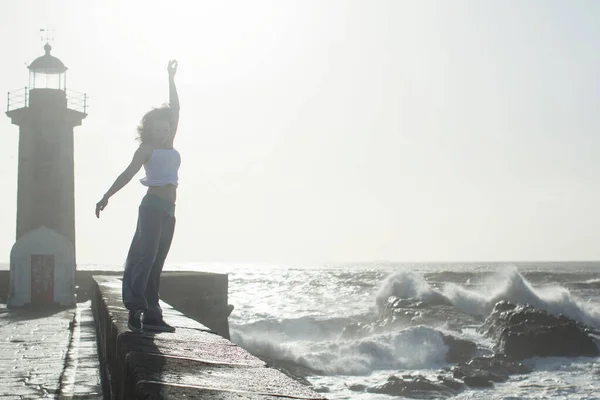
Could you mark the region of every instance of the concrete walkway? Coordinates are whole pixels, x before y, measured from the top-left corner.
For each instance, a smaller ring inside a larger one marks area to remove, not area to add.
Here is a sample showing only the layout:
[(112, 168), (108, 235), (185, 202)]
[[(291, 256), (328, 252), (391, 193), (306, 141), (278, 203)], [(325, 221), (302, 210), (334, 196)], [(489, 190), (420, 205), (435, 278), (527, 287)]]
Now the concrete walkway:
[(0, 305), (0, 400), (25, 399), (84, 399), (97, 400), (102, 399), (100, 385), (94, 328), (89, 302), (78, 304), (76, 309), (62, 310), (31, 310), (19, 309), (15, 310), (7, 309), (5, 305)]

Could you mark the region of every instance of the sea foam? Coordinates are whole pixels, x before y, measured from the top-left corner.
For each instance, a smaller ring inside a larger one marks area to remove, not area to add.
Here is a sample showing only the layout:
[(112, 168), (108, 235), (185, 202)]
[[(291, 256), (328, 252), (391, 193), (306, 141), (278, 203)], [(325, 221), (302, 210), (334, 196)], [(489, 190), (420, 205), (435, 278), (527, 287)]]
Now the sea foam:
[(583, 301), (573, 296), (567, 288), (559, 285), (535, 287), (514, 267), (508, 267), (489, 278), (482, 286), (476, 289), (464, 287), (456, 283), (446, 283), (439, 289), (434, 288), (419, 274), (403, 271), (389, 275), (380, 287), (376, 297), (376, 304), (380, 309), (390, 295), (402, 298), (417, 298), (426, 302), (443, 298), (465, 313), (485, 317), (489, 314), (497, 302), (503, 300), (515, 303), (528, 304), (539, 309), (545, 310), (555, 315), (562, 314), (578, 321), (594, 327), (600, 327), (600, 305)]

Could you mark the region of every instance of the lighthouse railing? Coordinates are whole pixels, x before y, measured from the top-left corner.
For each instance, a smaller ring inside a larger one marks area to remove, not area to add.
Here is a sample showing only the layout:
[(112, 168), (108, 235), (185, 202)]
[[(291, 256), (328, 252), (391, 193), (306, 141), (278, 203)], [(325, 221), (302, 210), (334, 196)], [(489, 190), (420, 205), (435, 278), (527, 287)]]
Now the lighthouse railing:
[(88, 98), (87, 94), (74, 91), (70, 90), (66, 90), (67, 106), (69, 108), (81, 112), (85, 114), (87, 111), (88, 104), (87, 103)]
[[(6, 112), (29, 106), (29, 91), (27, 86), (7, 93), (7, 99)], [(67, 107), (76, 111), (87, 113), (88, 103), (89, 98), (87, 94), (69, 90), (65, 90)]]
[(27, 107), (29, 103), (28, 94), (28, 87), (23, 88), (8, 92), (7, 97), (7, 103), (6, 112), (20, 108)]

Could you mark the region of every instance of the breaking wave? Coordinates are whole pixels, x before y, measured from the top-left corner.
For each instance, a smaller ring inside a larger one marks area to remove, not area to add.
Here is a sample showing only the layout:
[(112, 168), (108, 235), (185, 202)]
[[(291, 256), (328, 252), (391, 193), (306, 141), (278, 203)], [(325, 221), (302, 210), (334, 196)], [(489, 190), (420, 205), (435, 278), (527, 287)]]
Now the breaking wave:
[(525, 303), (556, 315), (563, 314), (573, 319), (592, 326), (600, 327), (600, 307), (596, 304), (583, 301), (573, 296), (567, 288), (559, 285), (548, 285), (535, 287), (514, 267), (510, 267), (492, 276), (480, 288), (466, 288), (456, 283), (447, 283), (438, 289), (433, 287), (420, 275), (404, 271), (390, 275), (383, 283), (377, 294), (376, 303), (380, 310), (387, 299), (391, 296), (402, 298), (416, 298), (428, 302), (448, 302), (464, 313), (485, 317), (490, 313), (496, 303), (501, 300), (509, 301), (515, 303)]

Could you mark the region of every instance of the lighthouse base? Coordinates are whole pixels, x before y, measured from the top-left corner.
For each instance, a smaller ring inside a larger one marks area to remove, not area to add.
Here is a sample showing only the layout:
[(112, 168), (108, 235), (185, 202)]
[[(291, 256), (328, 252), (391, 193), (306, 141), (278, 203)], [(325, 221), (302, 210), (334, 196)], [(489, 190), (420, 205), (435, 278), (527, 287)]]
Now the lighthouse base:
[(73, 244), (66, 237), (49, 228), (41, 227), (22, 235), (13, 246), (10, 258), (10, 285), (7, 306), (11, 307), (56, 305), (61, 306), (75, 306), (76, 302), (75, 287), (75, 261)]

